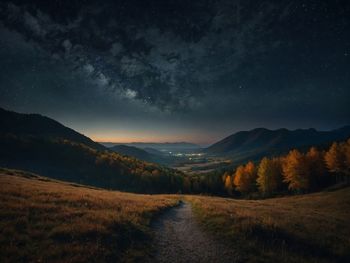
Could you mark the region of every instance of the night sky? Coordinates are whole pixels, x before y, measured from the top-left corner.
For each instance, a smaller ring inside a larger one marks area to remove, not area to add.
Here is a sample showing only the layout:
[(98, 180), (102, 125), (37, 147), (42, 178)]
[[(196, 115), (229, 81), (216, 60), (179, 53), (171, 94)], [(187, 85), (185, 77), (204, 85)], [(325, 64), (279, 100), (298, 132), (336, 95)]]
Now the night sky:
[(258, 127), (275, 128), (285, 127), (290, 129), (312, 127), (324, 130), (335, 128), (350, 123), (350, 1), (330, 0), (285, 1), (277, 0), (225, 0), (217, 1), (195, 0), (141, 0), (113, 1), (71, 0), (11, 1), (1, 0), (0, 5), (0, 106), (10, 110), (28, 113), (34, 112), (49, 116), (99, 141), (187, 141), (204, 144), (211, 143), (234, 132)]

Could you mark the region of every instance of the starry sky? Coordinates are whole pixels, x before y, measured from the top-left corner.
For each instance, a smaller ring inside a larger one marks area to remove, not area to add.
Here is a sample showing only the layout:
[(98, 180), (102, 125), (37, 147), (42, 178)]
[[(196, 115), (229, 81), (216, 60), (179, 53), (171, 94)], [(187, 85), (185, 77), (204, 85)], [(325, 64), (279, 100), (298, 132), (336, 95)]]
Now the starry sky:
[(210, 144), (232, 133), (257, 127), (276, 128), (284, 127), (292, 129), (313, 127), (324, 130), (340, 127), (350, 122), (350, 0), (294, 0), (290, 1), (270, 0), (191, 0), (107, 0), (103, 1), (83, 0), (1, 0), (0, 5), (0, 107), (11, 110), (28, 113), (39, 113), (53, 118), (99, 141), (116, 141), (120, 142), (141, 141), (187, 141), (202, 144)]

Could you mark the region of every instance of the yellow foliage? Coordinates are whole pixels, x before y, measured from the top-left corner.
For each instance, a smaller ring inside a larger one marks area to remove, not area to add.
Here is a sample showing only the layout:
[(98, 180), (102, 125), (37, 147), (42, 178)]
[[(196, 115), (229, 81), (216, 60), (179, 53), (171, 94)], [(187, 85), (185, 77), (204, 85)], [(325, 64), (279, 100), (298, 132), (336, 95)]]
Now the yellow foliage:
[(284, 158), (283, 167), (284, 182), (289, 184), (288, 188), (291, 190), (295, 190), (299, 191), (308, 190), (309, 188), (309, 176), (306, 161), (305, 156), (297, 150), (293, 150)]
[(229, 194), (231, 195), (233, 190), (233, 186), (232, 177), (228, 174), (230, 173), (225, 173), (224, 178), (225, 176), (224, 186), (228, 193)]
[(325, 160), (328, 170), (332, 173), (340, 173), (342, 169), (342, 154), (340, 145), (338, 143), (334, 142), (331, 146), (329, 150), (326, 152), (325, 156)]
[(269, 194), (274, 192), (276, 191), (281, 187), (283, 178), (282, 179), (281, 163), (280, 159), (277, 158), (271, 159), (265, 157), (261, 161), (258, 168), (258, 175), (257, 182), (260, 193), (261, 192), (265, 194)]
[(250, 162), (245, 166), (239, 166), (236, 170), (234, 181), (234, 185), (235, 185), (237, 190), (242, 193), (246, 193), (254, 191), (256, 184), (256, 179), (257, 175), (256, 170), (254, 163)]

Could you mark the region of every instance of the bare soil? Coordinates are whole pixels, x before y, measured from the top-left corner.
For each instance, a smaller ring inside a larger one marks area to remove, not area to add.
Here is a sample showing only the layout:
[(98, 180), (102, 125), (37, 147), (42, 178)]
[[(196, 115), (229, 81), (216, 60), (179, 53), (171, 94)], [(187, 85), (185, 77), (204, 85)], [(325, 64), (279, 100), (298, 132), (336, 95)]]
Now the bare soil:
[(171, 209), (162, 215), (154, 222), (153, 227), (155, 234), (155, 248), (156, 252), (152, 262), (232, 262), (238, 262), (238, 256), (234, 248), (226, 246), (219, 240), (217, 240), (201, 229), (194, 217), (190, 203), (184, 202), (178, 206)]

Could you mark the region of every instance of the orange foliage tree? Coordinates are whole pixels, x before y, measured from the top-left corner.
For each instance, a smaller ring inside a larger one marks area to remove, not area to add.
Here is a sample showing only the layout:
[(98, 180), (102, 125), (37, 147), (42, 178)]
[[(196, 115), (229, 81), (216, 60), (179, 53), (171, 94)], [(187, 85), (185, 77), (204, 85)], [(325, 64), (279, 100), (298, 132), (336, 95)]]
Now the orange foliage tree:
[(225, 174), (223, 176), (224, 187), (228, 194), (232, 195), (233, 189), (233, 182), (232, 177), (229, 172), (225, 172)]
[(333, 180), (329, 174), (331, 173), (337, 176), (337, 181), (340, 179), (350, 181), (350, 138), (345, 142), (340, 143), (334, 142), (326, 152), (318, 150), (316, 147), (311, 147), (305, 155), (296, 149), (289, 152), (286, 156), (275, 158), (270, 158), (264, 157), (256, 168), (253, 162), (249, 162), (245, 165), (238, 166), (234, 174), (225, 173), (222, 177), (224, 187), (229, 194), (236, 190), (244, 194), (255, 191), (257, 186), (259, 191), (265, 195), (268, 195), (274, 192), (283, 190), (286, 182), (288, 189), (297, 192), (304, 192), (318, 190), (331, 184)]
[(253, 192), (256, 188), (256, 184), (257, 172), (255, 166), (253, 162), (249, 162), (244, 166), (239, 166), (236, 170), (235, 176), (233, 182), (236, 188), (239, 192), (244, 193)]
[(342, 160), (343, 158), (340, 144), (334, 142), (326, 153), (325, 156), (325, 161), (328, 169), (331, 173), (338, 174), (342, 171)]
[(288, 155), (284, 158), (282, 167), (284, 179), (284, 182), (288, 183), (288, 188), (291, 190), (301, 192), (309, 190), (309, 183), (310, 185), (308, 169), (305, 156), (297, 150), (293, 149), (295, 150), (290, 151)]
[(282, 169), (281, 160), (278, 158), (271, 159), (264, 157), (261, 161), (258, 167), (257, 176), (257, 184), (260, 192), (264, 194), (264, 195), (268, 195), (272, 193), (281, 189), (283, 182)]

